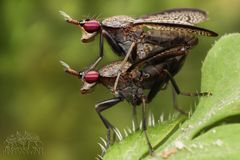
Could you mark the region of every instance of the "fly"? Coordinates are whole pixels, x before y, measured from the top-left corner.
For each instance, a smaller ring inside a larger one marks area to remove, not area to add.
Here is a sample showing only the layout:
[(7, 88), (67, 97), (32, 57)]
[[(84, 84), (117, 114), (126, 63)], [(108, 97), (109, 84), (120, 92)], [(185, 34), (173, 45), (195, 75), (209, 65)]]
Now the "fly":
[[(108, 88), (112, 92), (114, 97), (96, 104), (95, 108), (100, 118), (104, 124), (107, 129), (107, 143), (109, 147), (111, 139), (111, 130), (114, 130), (114, 126), (102, 115), (102, 112), (110, 108), (120, 102), (126, 99), (133, 107), (134, 119), (136, 123), (136, 105), (142, 105), (142, 128), (146, 138), (146, 141), (148, 145), (150, 154), (153, 152), (153, 148), (148, 137), (146, 130), (147, 130), (146, 113), (146, 104), (151, 102), (152, 100), (160, 90), (164, 89), (168, 82), (171, 82), (177, 94), (188, 96), (206, 96), (211, 94), (209, 92), (195, 93), (187, 93), (181, 92), (177, 84), (173, 78), (178, 71), (181, 67), (186, 57), (186, 53), (188, 49), (186, 46), (179, 46), (173, 48), (162, 51), (161, 54), (155, 55), (154, 57), (150, 57), (136, 63), (132, 64), (129, 62), (127, 62), (122, 66), (122, 61), (112, 62), (98, 70), (92, 70), (85, 72), (78, 72), (69, 67), (70, 66), (63, 62), (61, 62), (64, 66), (66, 72), (79, 78), (83, 80), (83, 85), (81, 88), (81, 93), (85, 94), (91, 91), (97, 84), (101, 84)], [(119, 84), (114, 92), (114, 86), (116, 79), (118, 75), (118, 70), (122, 67), (122, 71), (123, 71), (119, 78)], [(149, 61), (158, 61), (158, 63), (149, 65)], [(147, 95), (144, 94), (144, 90), (149, 90)], [(178, 107), (177, 110), (181, 111)], [(174, 57), (171, 55), (174, 54)]]
[[(99, 21), (95, 19), (76, 20), (72, 18), (64, 12), (60, 11), (60, 12), (64, 17), (66, 21), (79, 27), (82, 31), (81, 42), (86, 43), (93, 41), (98, 34), (100, 35), (99, 48), (99, 55), (97, 59), (85, 72), (94, 69), (103, 57), (104, 37), (112, 49), (116, 54), (125, 58), (120, 66), (114, 88), (115, 91), (116, 89), (122, 68), (127, 61), (133, 64), (146, 58), (159, 54), (164, 50), (180, 46), (187, 46), (186, 48), (190, 49), (194, 46), (198, 44), (198, 36), (217, 36), (217, 33), (206, 29), (194, 26), (196, 24), (203, 22), (207, 20), (207, 12), (198, 9), (188, 8), (179, 8), (175, 9), (172, 9), (135, 18), (128, 16), (115, 16), (107, 18), (102, 21)], [(173, 53), (171, 57), (175, 57)]]

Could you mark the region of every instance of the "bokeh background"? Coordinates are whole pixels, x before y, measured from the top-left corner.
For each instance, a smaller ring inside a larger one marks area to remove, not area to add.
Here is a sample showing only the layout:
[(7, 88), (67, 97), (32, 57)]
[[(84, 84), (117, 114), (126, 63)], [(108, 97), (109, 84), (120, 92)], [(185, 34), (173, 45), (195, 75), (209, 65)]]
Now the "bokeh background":
[[(203, 0), (199, 1), (193, 0), (153, 0), (149, 1), (145, 0), (70, 0), (66, 1), (60, 0), (39, 1), (33, 0), (0, 0), (0, 7), (0, 94), (0, 140), (1, 150), (6, 149), (6, 139), (13, 134), (18, 135), (18, 132), (26, 132), (31, 133), (39, 137), (43, 143), (46, 154), (44, 159), (51, 160), (58, 160), (93, 159), (100, 151), (100, 147), (96, 144), (100, 141), (99, 136), (105, 137), (106, 130), (95, 111), (94, 106), (96, 102), (113, 97), (107, 88), (100, 86), (96, 87), (93, 93), (86, 95), (81, 95), (79, 91), (81, 84), (80, 80), (65, 74), (58, 60), (63, 60), (70, 64), (73, 68), (80, 69), (86, 67), (95, 60), (98, 52), (98, 37), (94, 42), (87, 44), (82, 44), (80, 41), (81, 32), (77, 27), (67, 24), (59, 14), (58, 11), (63, 10), (75, 18), (80, 19), (99, 16), (102, 18), (122, 14), (134, 16), (140, 16), (145, 14), (159, 11), (170, 8), (185, 7), (190, 7), (202, 9), (208, 11), (210, 20), (200, 25), (218, 32), (220, 36), (228, 33), (239, 32), (240, 28), (240, 20), (239, 18), (240, 0)], [(177, 82), (183, 91), (195, 91), (200, 89), (201, 71), (201, 64), (208, 51), (214, 43), (217, 38), (200, 37), (200, 42), (198, 46), (193, 49), (180, 73), (176, 77)], [(116, 126), (121, 129), (131, 126), (131, 107), (128, 103), (124, 102), (117, 105), (103, 114)], [(148, 106), (157, 118), (161, 114), (167, 115), (175, 112), (172, 107), (171, 94), (170, 89), (159, 93), (152, 103)], [(197, 99), (186, 97), (178, 96), (179, 105), (186, 110), (192, 107), (197, 103)], [(102, 65), (118, 59), (112, 52), (107, 43), (105, 43), (105, 57), (101, 64)]]

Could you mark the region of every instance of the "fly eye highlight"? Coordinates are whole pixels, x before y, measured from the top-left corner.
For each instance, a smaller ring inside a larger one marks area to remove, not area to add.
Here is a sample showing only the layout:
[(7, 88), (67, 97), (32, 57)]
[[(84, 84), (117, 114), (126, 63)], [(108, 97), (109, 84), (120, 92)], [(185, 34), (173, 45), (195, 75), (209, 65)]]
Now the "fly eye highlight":
[(84, 78), (85, 81), (89, 83), (93, 83), (97, 81), (98, 81), (99, 77), (99, 73), (96, 71), (87, 71), (89, 72), (85, 73)]
[(82, 25), (82, 26), (86, 32), (90, 33), (97, 32), (100, 28), (100, 23), (98, 21), (94, 20), (85, 20), (85, 21)]

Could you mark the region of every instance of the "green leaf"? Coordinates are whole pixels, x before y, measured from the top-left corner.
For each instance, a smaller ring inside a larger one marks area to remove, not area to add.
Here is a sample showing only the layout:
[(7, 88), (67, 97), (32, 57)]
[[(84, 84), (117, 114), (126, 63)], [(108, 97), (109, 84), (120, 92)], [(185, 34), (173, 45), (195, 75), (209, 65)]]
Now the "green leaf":
[(239, 146), (240, 138), (239, 134), (240, 132), (240, 124), (231, 124), (227, 125), (219, 126), (209, 131), (195, 139), (186, 143), (185, 148), (179, 151), (174, 155), (169, 157), (169, 160), (174, 160), (172, 159), (181, 160), (189, 159), (200, 160), (208, 160), (225, 159), (234, 160), (239, 159), (240, 155), (239, 150), (240, 152), (240, 144)]
[[(123, 140), (115, 144), (107, 150), (107, 152), (105, 156), (104, 155), (104, 160), (119, 160), (134, 159), (138, 159), (142, 157), (143, 155), (147, 155), (148, 151), (148, 148), (145, 137), (142, 131), (140, 130), (139, 130), (128, 136)], [(167, 121), (162, 122), (158, 124), (154, 127), (148, 127), (149, 138), (152, 143), (153, 147), (157, 145), (164, 140), (165, 136), (166, 137), (173, 132), (176, 127), (178, 127), (178, 124), (182, 122), (185, 118), (181, 117), (176, 119), (171, 119)]]
[[(141, 158), (148, 160), (157, 160), (166, 158), (171, 159), (183, 160), (188, 159), (210, 160), (215, 159), (240, 159), (240, 133), (239, 135), (240, 127), (240, 73), (239, 75), (240, 67), (240, 34), (232, 34), (224, 36), (219, 40), (218, 40), (209, 52), (203, 64), (202, 71), (202, 84), (201, 91), (210, 91), (213, 95), (209, 97), (201, 97), (198, 105), (192, 116), (186, 121), (182, 125), (177, 131), (169, 136), (165, 135), (159, 128), (156, 138), (158, 139), (150, 140), (156, 148), (153, 156), (148, 155), (141, 153), (142, 154)], [(114, 145), (107, 151), (106, 160), (107, 156), (113, 159), (124, 159), (134, 160), (139, 158), (139, 156), (135, 157), (131, 156), (134, 154), (129, 154), (127, 158), (120, 156), (129, 152), (133, 153), (138, 152), (147, 146), (143, 145), (137, 148), (132, 148), (132, 143), (139, 140), (138, 136), (132, 135), (131, 143), (124, 140), (120, 143), (125, 143), (125, 147), (119, 152), (117, 151), (119, 144)], [(152, 131), (149, 130), (149, 135), (152, 136)], [(162, 124), (162, 128), (164, 128), (164, 124)], [(164, 139), (167, 141), (162, 141)]]

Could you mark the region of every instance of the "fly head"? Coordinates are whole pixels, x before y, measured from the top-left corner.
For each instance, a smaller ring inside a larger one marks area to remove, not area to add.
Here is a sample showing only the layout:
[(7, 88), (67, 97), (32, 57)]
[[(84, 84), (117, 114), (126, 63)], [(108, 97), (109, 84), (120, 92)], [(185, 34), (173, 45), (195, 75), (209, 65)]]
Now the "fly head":
[(83, 33), (82, 34), (81, 40), (83, 43), (87, 43), (93, 41), (96, 36), (101, 29), (101, 25), (99, 21), (95, 20), (85, 19), (87, 20), (81, 20), (79, 21), (80, 27)]
[(89, 71), (85, 73), (83, 72), (79, 74), (83, 76), (82, 77), (83, 84), (80, 90), (82, 94), (85, 94), (91, 92), (93, 88), (97, 83), (99, 79), (100, 76), (98, 71), (92, 71), (94, 70), (90, 71)]

